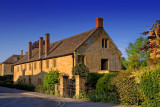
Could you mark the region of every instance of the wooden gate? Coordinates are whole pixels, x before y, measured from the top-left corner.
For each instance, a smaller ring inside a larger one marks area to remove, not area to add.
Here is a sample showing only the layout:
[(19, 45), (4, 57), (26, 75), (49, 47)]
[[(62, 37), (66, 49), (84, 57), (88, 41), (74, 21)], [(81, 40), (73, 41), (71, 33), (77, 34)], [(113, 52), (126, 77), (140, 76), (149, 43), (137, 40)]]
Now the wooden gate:
[(75, 82), (71, 79), (68, 78), (68, 76), (64, 76), (63, 79), (64, 79), (63, 86), (64, 86), (63, 89), (64, 93), (64, 97), (68, 97), (73, 98), (73, 97), (75, 94)]

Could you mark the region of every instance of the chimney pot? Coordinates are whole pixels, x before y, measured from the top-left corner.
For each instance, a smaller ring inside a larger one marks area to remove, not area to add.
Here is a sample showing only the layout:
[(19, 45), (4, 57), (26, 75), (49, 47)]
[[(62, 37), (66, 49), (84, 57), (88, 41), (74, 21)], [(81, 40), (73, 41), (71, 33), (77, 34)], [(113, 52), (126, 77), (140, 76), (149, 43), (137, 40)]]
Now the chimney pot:
[(97, 17), (95, 20), (95, 27), (98, 28), (103, 28), (103, 18)]

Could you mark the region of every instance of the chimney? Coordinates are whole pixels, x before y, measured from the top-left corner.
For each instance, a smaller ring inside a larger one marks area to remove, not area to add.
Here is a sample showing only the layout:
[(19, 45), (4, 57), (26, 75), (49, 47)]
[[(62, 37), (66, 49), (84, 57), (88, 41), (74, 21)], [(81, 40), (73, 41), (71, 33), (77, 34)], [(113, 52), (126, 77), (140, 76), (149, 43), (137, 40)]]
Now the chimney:
[(32, 56), (32, 43), (33, 42), (29, 41), (28, 46), (28, 60), (30, 60)]
[(103, 18), (97, 17), (95, 20), (95, 27), (98, 28), (103, 28)]
[(21, 57), (23, 54), (23, 49), (21, 49)]
[(43, 52), (43, 37), (40, 37), (39, 40), (39, 58), (42, 58)]
[(49, 34), (45, 34), (45, 56), (46, 58), (49, 51), (50, 45), (50, 35)]

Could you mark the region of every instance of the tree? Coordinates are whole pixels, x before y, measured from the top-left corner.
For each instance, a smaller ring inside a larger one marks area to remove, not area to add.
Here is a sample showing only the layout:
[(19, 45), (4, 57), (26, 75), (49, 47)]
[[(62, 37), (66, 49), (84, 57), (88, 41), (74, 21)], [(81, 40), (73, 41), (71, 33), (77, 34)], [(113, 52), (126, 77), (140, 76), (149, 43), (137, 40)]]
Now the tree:
[(138, 68), (142, 66), (147, 66), (147, 59), (149, 56), (149, 51), (141, 50), (139, 49), (146, 44), (149, 40), (147, 38), (143, 38), (141, 35), (138, 39), (135, 39), (137, 40), (133, 43), (130, 42), (128, 46), (125, 50), (127, 54), (128, 58), (129, 59), (125, 61), (124, 59), (123, 63), (124, 65), (127, 69), (130, 68)]
[(126, 70), (125, 64), (126, 60), (125, 57), (122, 57), (121, 64), (121, 68), (122, 70)]
[(148, 61), (150, 65), (150, 67), (154, 67), (155, 65), (160, 64), (159, 62), (160, 58), (160, 20), (158, 20), (151, 26), (149, 26), (149, 30), (142, 33), (142, 35), (148, 35), (149, 33), (151, 34), (147, 37), (149, 40), (149, 42), (140, 49), (142, 50), (146, 50), (148, 51), (149, 49), (150, 53), (150, 57)]

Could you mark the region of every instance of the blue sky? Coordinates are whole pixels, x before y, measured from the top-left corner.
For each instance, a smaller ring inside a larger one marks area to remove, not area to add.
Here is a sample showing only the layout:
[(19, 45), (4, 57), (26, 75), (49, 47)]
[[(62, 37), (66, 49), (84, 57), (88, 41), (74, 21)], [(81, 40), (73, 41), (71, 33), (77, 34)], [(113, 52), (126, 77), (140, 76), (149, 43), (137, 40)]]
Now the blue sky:
[(40, 36), (44, 36), (45, 33), (50, 33), (51, 37), (51, 42), (52, 42), (75, 35), (80, 33), (95, 28), (95, 17), (102, 17), (104, 20), (104, 28), (121, 51), (126, 58), (125, 50), (129, 42), (134, 42), (139, 36), (140, 38), (140, 33), (146, 30), (146, 25), (150, 25), (160, 18), (160, 13), (159, 15), (160, 10), (159, 5), (160, 1), (156, 0), (0, 0), (0, 58), (0, 62), (2, 62), (7, 58), (13, 54), (20, 54), (20, 50), (23, 49), (26, 53), (28, 50), (28, 41), (30, 40), (33, 42), (39, 39)]

